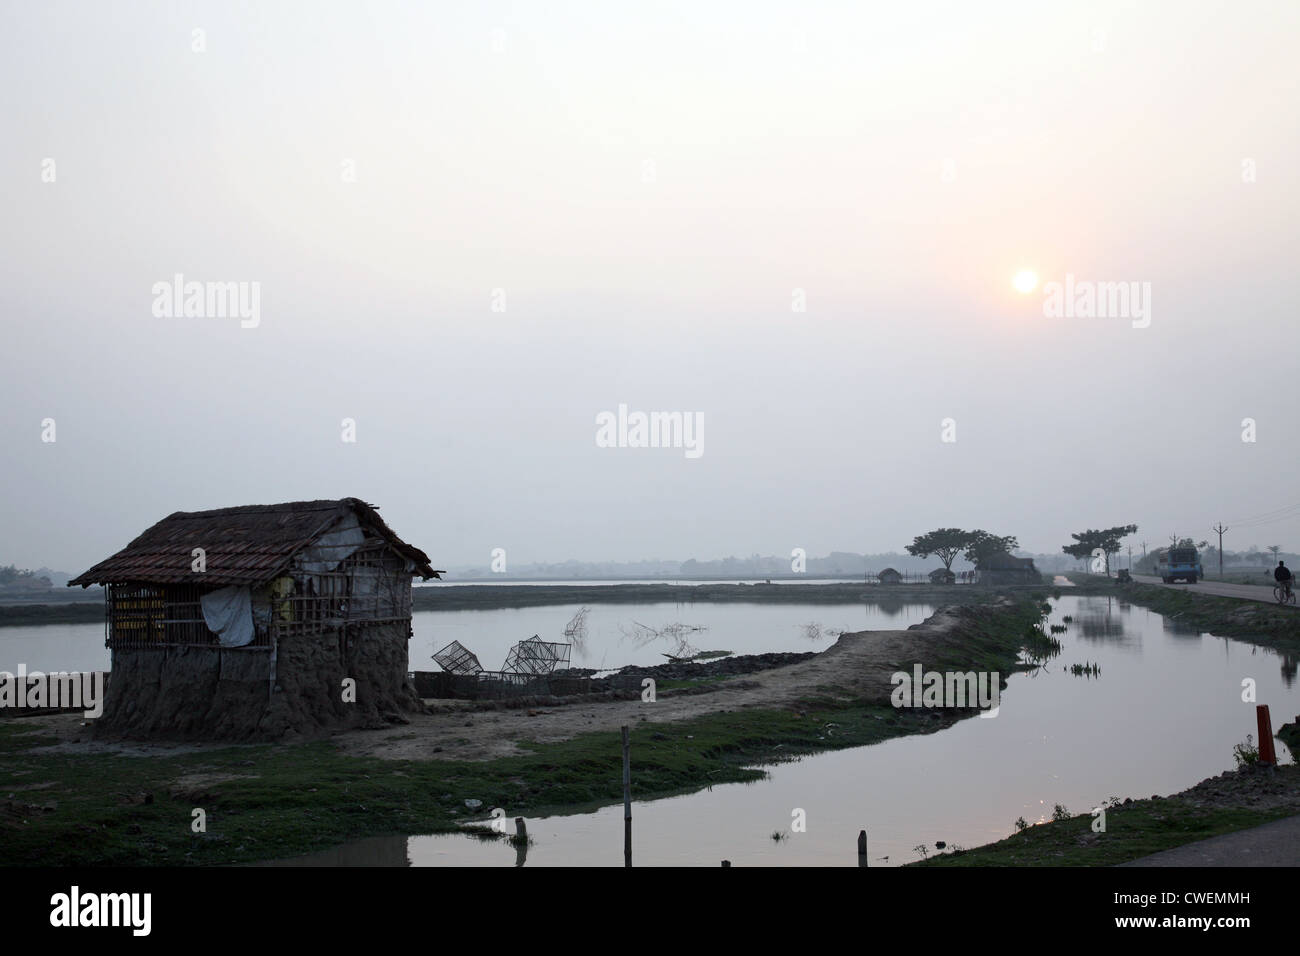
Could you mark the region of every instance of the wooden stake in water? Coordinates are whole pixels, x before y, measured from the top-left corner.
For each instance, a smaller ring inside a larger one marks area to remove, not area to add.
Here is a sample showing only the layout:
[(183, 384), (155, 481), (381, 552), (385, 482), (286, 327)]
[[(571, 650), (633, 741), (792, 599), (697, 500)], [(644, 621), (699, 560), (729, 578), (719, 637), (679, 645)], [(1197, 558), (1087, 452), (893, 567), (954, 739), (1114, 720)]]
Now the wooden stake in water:
[(868, 867), (868, 844), (867, 835), (865, 830), (861, 830), (858, 836), (857, 841), (858, 863), (859, 867)]
[(623, 755), (623, 782), (624, 804), (624, 847), (625, 867), (632, 867), (632, 821), (630, 791), (630, 752), (629, 727), (625, 725), (621, 727)]
[(525, 865), (527, 857), (529, 843), (525, 819), (522, 817), (515, 817), (516, 831), (516, 835), (513, 842), (516, 850), (516, 866), (521, 867)]

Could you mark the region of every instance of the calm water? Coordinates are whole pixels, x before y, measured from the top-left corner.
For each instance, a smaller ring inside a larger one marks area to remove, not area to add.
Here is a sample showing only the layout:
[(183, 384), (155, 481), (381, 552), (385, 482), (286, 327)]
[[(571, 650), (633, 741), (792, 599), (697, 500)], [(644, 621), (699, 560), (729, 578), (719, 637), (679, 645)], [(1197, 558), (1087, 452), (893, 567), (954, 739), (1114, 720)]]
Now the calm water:
[[(678, 625), (702, 630), (680, 630), (681, 638), (698, 651), (724, 650), (739, 654), (785, 651), (822, 651), (834, 642), (834, 632), (873, 629), (901, 629), (922, 621), (934, 611), (928, 604), (869, 605), (667, 604), (591, 605), (586, 620), (586, 639), (572, 649), (573, 666), (601, 669), (666, 663), (663, 654), (678, 652), (678, 642), (667, 635), (655, 639), (651, 634)], [(512, 609), (418, 612), (414, 616), (415, 635), (410, 644), (411, 670), (439, 670), (431, 655), (454, 639), (473, 651), (487, 670), (500, 668), (511, 645), (536, 633), (545, 640), (565, 642), (564, 629), (580, 609), (580, 604)]]
[[(625, 665), (665, 663), (663, 653), (677, 653), (677, 642), (667, 637), (652, 638), (649, 632), (676, 625), (703, 630), (683, 630), (680, 636), (698, 650), (726, 650), (738, 654), (784, 651), (820, 651), (831, 645), (838, 630), (901, 629), (923, 620), (933, 612), (931, 605), (900, 602), (896, 604), (811, 605), (687, 604), (643, 604), (589, 605), (585, 641), (573, 650), (572, 665), (593, 668), (617, 668)], [(456, 639), (477, 654), (485, 669), (500, 668), (511, 645), (536, 634), (549, 641), (565, 641), (564, 630), (581, 605), (560, 605), (530, 608), (415, 612), (409, 654), (411, 670), (438, 671), (431, 654)], [(0, 670), (14, 672), (20, 662), (30, 670), (105, 670), (109, 668), (103, 625), (85, 623), (0, 628)]]
[[(846, 584), (863, 583), (863, 576), (830, 578), (791, 578), (701, 579), (679, 578), (607, 579), (501, 579), (491, 578), (469, 579), (445, 579), (428, 582), (414, 582), (413, 586), (417, 588), (433, 588), (487, 586), (545, 586), (588, 587), (665, 584), (690, 586), (697, 585), (717, 585), (721, 584), (748, 585), (760, 583), (806, 585)], [(865, 583), (873, 586), (877, 584), (873, 577)]]
[[(766, 781), (723, 785), (696, 794), (634, 804), (634, 864), (645, 865), (791, 864), (856, 865), (856, 833), (868, 830), (871, 866), (895, 865), (918, 859), (917, 844), (979, 845), (1009, 835), (1018, 816), (1034, 823), (1048, 818), (1057, 802), (1078, 814), (1111, 797), (1167, 795), (1234, 766), (1231, 747), (1256, 731), (1254, 704), (1241, 701), (1243, 678), (1255, 679), (1259, 702), (1270, 705), (1275, 728), (1300, 712), (1295, 659), (1250, 645), (1182, 630), (1155, 613), (1105, 597), (1065, 596), (1054, 603), (1053, 624), (1072, 614), (1062, 654), (1039, 671), (1010, 676), (997, 718), (967, 720), (938, 733), (820, 755), (769, 767)], [(518, 853), (508, 845), (452, 835), (365, 840), (297, 861), (325, 865), (518, 865)], [(533, 842), (525, 865), (622, 865), (622, 805), (582, 814), (527, 820)], [(1074, 677), (1067, 669), (1072, 664), (1098, 663), (1100, 678)], [(742, 611), (747, 620), (766, 620), (781, 608), (768, 606)], [(789, 832), (794, 809), (806, 812), (807, 832)], [(778, 843), (770, 838), (776, 829), (789, 835)], [(1279, 759), (1291, 760), (1279, 742)], [(829, 610), (805, 608), (804, 616)]]

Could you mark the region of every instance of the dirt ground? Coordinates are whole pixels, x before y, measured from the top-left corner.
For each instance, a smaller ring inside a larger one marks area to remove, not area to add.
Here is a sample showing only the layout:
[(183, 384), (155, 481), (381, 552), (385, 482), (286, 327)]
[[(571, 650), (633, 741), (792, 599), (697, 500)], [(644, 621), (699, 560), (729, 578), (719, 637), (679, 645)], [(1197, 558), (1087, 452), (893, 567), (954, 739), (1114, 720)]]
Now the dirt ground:
[(519, 738), (551, 743), (595, 731), (617, 732), (623, 724), (667, 722), (748, 708), (780, 708), (798, 705), (799, 700), (813, 695), (847, 699), (869, 697), (887, 701), (896, 662), (924, 658), (925, 641), (939, 638), (926, 636), (919, 630), (867, 631), (842, 634), (835, 644), (815, 657), (801, 663), (753, 673), (719, 683), (703, 692), (662, 690), (651, 703), (638, 700), (593, 701), (524, 709), (468, 710), (412, 716), (410, 725), (390, 732), (350, 731), (335, 738), (350, 753), (395, 759), (450, 759), (485, 760), (520, 753)]
[[(705, 691), (661, 691), (654, 702), (635, 700), (580, 700), (559, 705), (484, 710), (470, 702), (435, 701), (441, 712), (410, 715), (409, 724), (342, 732), (331, 737), (346, 753), (399, 760), (488, 760), (523, 752), (515, 741), (556, 742), (594, 731), (616, 731), (623, 724), (666, 722), (743, 709), (795, 707), (805, 697), (889, 701), (892, 673), (916, 663), (938, 658), (940, 649), (959, 639), (963, 618), (978, 611), (969, 607), (942, 608), (923, 623), (904, 630), (843, 633), (832, 647), (808, 660), (723, 681)], [(60, 743), (48, 749), (65, 752), (110, 752), (139, 756), (202, 752), (231, 744), (211, 745), (94, 741), (78, 714), (28, 718), (33, 730), (56, 734)]]

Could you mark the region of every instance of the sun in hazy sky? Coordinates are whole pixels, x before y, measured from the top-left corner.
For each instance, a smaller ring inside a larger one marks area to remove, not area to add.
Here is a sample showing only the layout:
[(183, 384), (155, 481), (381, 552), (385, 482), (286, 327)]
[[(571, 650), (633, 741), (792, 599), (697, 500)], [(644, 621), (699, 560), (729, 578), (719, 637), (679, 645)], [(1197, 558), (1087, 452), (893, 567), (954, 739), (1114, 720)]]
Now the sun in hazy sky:
[(1013, 279), (1013, 287), (1019, 292), (1023, 294), (1027, 294), (1033, 291), (1036, 287), (1038, 283), (1038, 276), (1034, 271), (1025, 269), (1018, 272)]

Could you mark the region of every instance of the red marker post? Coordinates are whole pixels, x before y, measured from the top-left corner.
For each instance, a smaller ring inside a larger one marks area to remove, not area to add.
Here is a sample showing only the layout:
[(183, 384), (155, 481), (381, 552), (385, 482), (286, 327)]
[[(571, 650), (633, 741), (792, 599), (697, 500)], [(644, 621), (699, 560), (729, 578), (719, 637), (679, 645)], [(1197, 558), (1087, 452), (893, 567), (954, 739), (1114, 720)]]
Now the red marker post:
[(1257, 705), (1257, 723), (1259, 739), (1259, 745), (1258, 749), (1259, 755), (1258, 761), (1260, 765), (1272, 767), (1277, 763), (1273, 740), (1269, 710), (1268, 705)]

